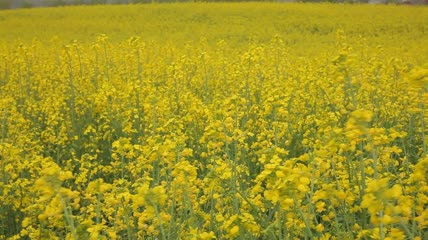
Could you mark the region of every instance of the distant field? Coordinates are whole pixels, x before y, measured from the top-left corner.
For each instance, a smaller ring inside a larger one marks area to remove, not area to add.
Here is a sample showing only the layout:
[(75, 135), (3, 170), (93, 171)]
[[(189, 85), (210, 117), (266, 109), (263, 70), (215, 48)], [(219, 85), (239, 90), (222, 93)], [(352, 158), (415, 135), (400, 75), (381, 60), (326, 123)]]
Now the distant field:
[[(382, 45), (384, 48), (393, 49), (398, 56), (427, 59), (428, 8), (411, 6), (306, 4), (256, 3), (202, 3), (196, 4), (185, 3), (179, 4), (122, 5), (114, 6), (83, 6), (40, 9), (26, 9), (0, 12), (0, 42), (15, 43), (18, 39), (26, 42), (36, 39), (46, 43), (54, 36), (58, 36), (63, 42), (74, 40), (86, 43), (94, 41), (97, 35), (102, 33), (107, 34), (112, 42), (119, 42), (135, 36), (141, 37), (145, 42), (170, 43), (175, 45), (207, 39), (209, 44), (214, 44), (220, 40), (224, 40), (234, 47), (243, 45), (245, 48), (250, 39), (259, 43), (269, 42), (273, 36), (279, 35), (285, 42), (290, 51), (298, 54), (326, 52), (333, 50), (337, 30), (343, 30), (350, 41), (359, 42), (362, 38), (370, 46)], [(415, 51), (419, 52), (418, 56), (412, 55)]]
[(353, 5), (254, 3), (186, 3), (168, 4), (70, 7), (0, 11), (0, 239), (257, 239), (428, 239), (428, 37), (428, 7)]

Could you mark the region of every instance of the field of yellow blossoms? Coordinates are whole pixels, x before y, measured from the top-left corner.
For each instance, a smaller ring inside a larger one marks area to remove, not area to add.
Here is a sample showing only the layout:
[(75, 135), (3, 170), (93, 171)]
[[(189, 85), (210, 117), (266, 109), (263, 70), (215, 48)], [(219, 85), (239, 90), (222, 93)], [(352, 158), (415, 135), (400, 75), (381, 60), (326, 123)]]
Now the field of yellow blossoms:
[(38, 9), (8, 10), (0, 13), (0, 239), (344, 239), (428, 239), (428, 24), (428, 7), (313, 4), (242, 3), (186, 3), (178, 4), (107, 6), (84, 6)]

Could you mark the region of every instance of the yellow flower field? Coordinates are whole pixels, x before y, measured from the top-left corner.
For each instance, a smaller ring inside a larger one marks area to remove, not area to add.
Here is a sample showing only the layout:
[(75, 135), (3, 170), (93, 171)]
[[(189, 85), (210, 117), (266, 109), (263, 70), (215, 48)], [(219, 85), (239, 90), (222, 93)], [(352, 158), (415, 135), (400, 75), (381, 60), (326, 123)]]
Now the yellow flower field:
[(428, 130), (428, 7), (312, 4), (244, 3), (184, 3), (116, 6), (85, 6), (0, 11), (0, 239), (385, 239), (428, 239)]

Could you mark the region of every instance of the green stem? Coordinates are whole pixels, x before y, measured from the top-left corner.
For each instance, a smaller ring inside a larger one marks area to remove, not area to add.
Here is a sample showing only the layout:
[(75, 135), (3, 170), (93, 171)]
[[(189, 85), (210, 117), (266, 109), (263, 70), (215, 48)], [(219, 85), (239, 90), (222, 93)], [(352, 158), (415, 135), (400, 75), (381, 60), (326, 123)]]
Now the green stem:
[(72, 235), (75, 240), (79, 239), (77, 235), (75, 225), (74, 227), (74, 222), (72, 218), (72, 214), (68, 208), (66, 202), (63, 197), (59, 194), (58, 195), (59, 197), (63, 206), (63, 209), (67, 224), (69, 225), (70, 229)]

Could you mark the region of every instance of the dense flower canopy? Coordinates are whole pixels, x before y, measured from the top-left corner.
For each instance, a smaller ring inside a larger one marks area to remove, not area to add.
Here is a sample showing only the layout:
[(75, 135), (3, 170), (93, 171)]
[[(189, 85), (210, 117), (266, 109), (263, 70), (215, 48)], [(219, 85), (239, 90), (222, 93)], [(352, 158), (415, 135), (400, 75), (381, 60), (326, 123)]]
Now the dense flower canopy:
[[(177, 42), (147, 41), (137, 35), (121, 41), (115, 34), (98, 34), (94, 40), (70, 40), (67, 30), (59, 38), (52, 32), (45, 32), (47, 39), (21, 39), (14, 42), (6, 36), (0, 36), (0, 209), (0, 239), (198, 239), (425, 239), (428, 225), (427, 142), (428, 66), (424, 64), (428, 45), (416, 45), (424, 39), (416, 39), (427, 27), (408, 24), (413, 18), (401, 14), (403, 22), (385, 21), (393, 29), (409, 29), (407, 34), (397, 33), (396, 38), (409, 39), (409, 48), (398, 48), (387, 29), (379, 29), (378, 36), (367, 35), (375, 44), (349, 29), (340, 29), (339, 25), (363, 28), (358, 21), (330, 26), (335, 30), (327, 41), (313, 42), (311, 47), (303, 47), (280, 33), (238, 41), (234, 38), (221, 40), (214, 36), (225, 36), (223, 31), (208, 33), (212, 38), (191, 39), (185, 44), (177, 32)], [(282, 10), (321, 8), (327, 12), (324, 5), (291, 5)], [(267, 19), (255, 4), (243, 4), (263, 19)], [(304, 25), (295, 24), (298, 19), (286, 19), (295, 33)], [(303, 46), (317, 37), (306, 32), (301, 38)], [(181, 5), (162, 6), (173, 14)], [(384, 17), (393, 18), (391, 7), (385, 7)], [(195, 5), (202, 13), (212, 6)], [(107, 7), (88, 8), (96, 14)], [(348, 6), (350, 11), (359, 11), (360, 6)], [(320, 30), (329, 24), (322, 18)], [(44, 9), (49, 13), (55, 18), (55, 10)], [(309, 21), (319, 17), (307, 15)], [(191, 29), (181, 34), (192, 35)], [(187, 26), (203, 26), (193, 22)], [(260, 5), (261, 10), (272, 5)], [(271, 22), (265, 21), (268, 30)]]

